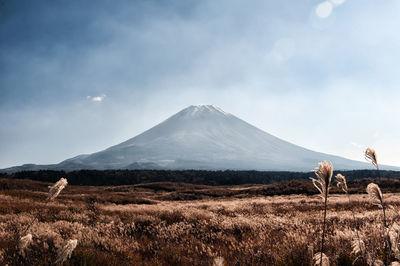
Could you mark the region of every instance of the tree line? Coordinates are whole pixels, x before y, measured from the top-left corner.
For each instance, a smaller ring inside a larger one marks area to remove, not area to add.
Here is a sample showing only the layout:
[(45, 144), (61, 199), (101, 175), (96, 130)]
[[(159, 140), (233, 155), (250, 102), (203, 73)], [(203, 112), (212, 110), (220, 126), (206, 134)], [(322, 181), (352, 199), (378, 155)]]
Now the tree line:
[[(254, 184), (271, 184), (285, 181), (307, 179), (314, 176), (313, 172), (266, 171), (236, 171), (232, 170), (218, 171), (194, 170), (102, 170), (83, 170), (67, 172), (63, 171), (43, 170), (37, 171), (24, 171), (13, 173), (0, 173), (0, 178), (27, 179), (54, 183), (62, 177), (66, 178), (69, 184), (74, 185), (109, 186), (110, 185), (126, 185), (157, 182), (177, 182), (208, 185), (231, 185)], [(378, 173), (374, 170), (354, 170), (352, 171), (341, 171), (340, 173), (346, 176), (347, 180), (370, 178), (379, 178)], [(390, 178), (400, 178), (400, 171), (381, 171), (380, 176)]]

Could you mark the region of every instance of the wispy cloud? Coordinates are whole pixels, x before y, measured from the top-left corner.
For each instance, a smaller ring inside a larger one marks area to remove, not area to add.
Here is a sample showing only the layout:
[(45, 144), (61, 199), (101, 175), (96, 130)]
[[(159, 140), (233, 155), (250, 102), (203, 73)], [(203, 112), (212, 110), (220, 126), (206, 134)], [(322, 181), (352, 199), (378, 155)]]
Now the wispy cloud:
[[(383, 4), (377, 1), (320, 0), (316, 1), (292, 1), (256, 0), (252, 6), (243, 1), (197, 1), (193, 4), (183, 0), (149, 1), (120, 1), (116, 4), (106, 0), (86, 1), (83, 8), (82, 1), (52, 1), (38, 0), (31, 4), (20, 1), (4, 1), (6, 16), (1, 17), (0, 34), (9, 37), (0, 43), (0, 168), (29, 162), (38, 163), (54, 163), (81, 153), (95, 152), (134, 136), (191, 104), (213, 103), (270, 133), (311, 149), (363, 160), (358, 150), (363, 149), (349, 143), (354, 140), (362, 144), (373, 145), (388, 162), (400, 162), (400, 154), (393, 152), (400, 149), (397, 133), (400, 128), (393, 120), (400, 112), (396, 107), (400, 99), (398, 71), (400, 36), (392, 33), (400, 24), (400, 1), (388, 0)], [(329, 118), (331, 122), (315, 129), (314, 120)], [(326, 132), (331, 132), (332, 141), (326, 142)], [(339, 124), (347, 130), (336, 130)], [(134, 118), (134, 124), (125, 122)], [(76, 135), (66, 133), (75, 130)], [(33, 152), (27, 153), (27, 146)]]
[(362, 145), (356, 142), (351, 142), (350, 144), (355, 147), (360, 149), (364, 147), (364, 145)]
[(95, 102), (102, 102), (106, 97), (106, 95), (104, 94), (102, 94), (98, 96), (87, 96), (87, 99), (92, 101)]

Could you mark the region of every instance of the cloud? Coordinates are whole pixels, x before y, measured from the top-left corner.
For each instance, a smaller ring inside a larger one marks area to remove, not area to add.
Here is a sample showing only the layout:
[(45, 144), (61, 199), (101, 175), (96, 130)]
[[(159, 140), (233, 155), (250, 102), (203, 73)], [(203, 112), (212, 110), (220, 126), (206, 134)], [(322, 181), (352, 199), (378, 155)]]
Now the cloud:
[(95, 102), (102, 102), (106, 97), (106, 95), (104, 94), (99, 95), (101, 96), (87, 96), (87, 99), (92, 101)]
[(364, 145), (362, 145), (356, 142), (351, 142), (350, 144), (355, 147), (360, 149), (364, 147)]

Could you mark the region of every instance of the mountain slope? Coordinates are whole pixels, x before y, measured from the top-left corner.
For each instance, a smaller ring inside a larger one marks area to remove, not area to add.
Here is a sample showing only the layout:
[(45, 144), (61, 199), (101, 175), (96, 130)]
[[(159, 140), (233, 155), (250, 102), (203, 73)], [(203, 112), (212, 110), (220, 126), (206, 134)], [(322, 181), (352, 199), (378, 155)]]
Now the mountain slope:
[(269, 134), (228, 113), (213, 105), (201, 105), (199, 106), (191, 106), (181, 111), (154, 127), (131, 139), (102, 151), (88, 155), (81, 155), (64, 161), (56, 165), (45, 166), (46, 169), (74, 170), (79, 169), (225, 169), (306, 171), (312, 170), (319, 161), (326, 160), (331, 161), (336, 169), (368, 169), (372, 167), (366, 163), (350, 160), (340, 157), (312, 151), (290, 143)]

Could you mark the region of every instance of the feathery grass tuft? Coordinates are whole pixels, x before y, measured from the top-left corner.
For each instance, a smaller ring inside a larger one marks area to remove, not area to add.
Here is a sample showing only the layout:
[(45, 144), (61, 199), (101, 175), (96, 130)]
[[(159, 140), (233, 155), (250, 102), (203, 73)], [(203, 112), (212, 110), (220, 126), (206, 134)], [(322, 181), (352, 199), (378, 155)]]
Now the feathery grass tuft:
[(313, 258), (314, 264), (314, 266), (329, 266), (329, 258), (323, 253), (316, 253)]
[(399, 236), (398, 231), (394, 230), (396, 229), (391, 228), (388, 232), (388, 237), (390, 241), (390, 245), (391, 251), (395, 256), (395, 257), (399, 259), (400, 257), (400, 251), (398, 247), (399, 243)]
[[(313, 178), (311, 178), (313, 184), (318, 190), (321, 194), (320, 196), (324, 201), (324, 210), (323, 225), (321, 245), (320, 260), (320, 264), (318, 265), (326, 265), (323, 262), (324, 246), (325, 234), (326, 220), (327, 202), (330, 186), (331, 181), (333, 173), (333, 166), (332, 164), (325, 161), (319, 163), (319, 167), (315, 169), (315, 174), (317, 177), (317, 179)], [(328, 261), (328, 266), (329, 264), (329, 259)]]
[(49, 186), (50, 190), (49, 189), (49, 194), (47, 198), (48, 201), (54, 200), (67, 185), (68, 184), (67, 179), (63, 178), (60, 179), (60, 180), (56, 182), (53, 186)]
[(71, 257), (73, 251), (76, 247), (77, 245), (77, 241), (76, 239), (74, 240), (68, 240), (67, 244), (62, 248), (58, 255), (58, 257), (56, 263), (57, 264), (63, 264), (64, 261)]
[[(361, 258), (364, 257), (363, 251), (367, 250), (366, 249), (365, 242), (358, 237), (360, 236), (357, 236), (357, 239), (353, 239), (351, 243), (352, 247), (352, 252), (350, 253), (356, 256), (357, 256), (355, 260), (354, 259), (353, 263), (354, 265), (356, 261)], [(367, 260), (369, 259), (367, 258), (366, 258)], [(368, 258), (368, 253), (367, 256)]]
[(365, 159), (371, 163), (378, 169), (378, 165), (377, 156), (375, 150), (371, 148), (367, 148), (365, 152)]
[(367, 194), (368, 193), (371, 203), (380, 207), (380, 208), (384, 208), (384, 204), (383, 195), (378, 185), (374, 183), (369, 183), (366, 189)]
[(23, 237), (21, 237), (18, 244), (18, 248), (19, 252), (22, 257), (25, 257), (25, 251), (28, 246), (32, 243), (32, 235), (30, 234), (28, 234)]
[(346, 194), (348, 193), (348, 189), (346, 179), (343, 175), (339, 173), (335, 177), (337, 183), (337, 187), (341, 188)]
[(357, 256), (361, 255), (363, 249), (365, 249), (365, 244), (363, 240), (357, 240), (357, 239), (352, 241), (352, 250), (351, 254), (353, 254)]
[(213, 261), (213, 266), (223, 266), (225, 265), (225, 261), (223, 257), (219, 256), (217, 257), (215, 257)]
[(316, 180), (315, 178), (309, 178), (312, 180), (313, 184), (318, 190), (321, 194), (322, 199), (325, 199), (329, 193), (329, 190), (332, 177), (333, 173), (333, 168), (332, 164), (325, 161), (319, 163), (319, 168), (318, 166), (315, 170), (315, 175), (317, 176)]
[(385, 247), (384, 245), (385, 253), (385, 265), (387, 265), (387, 259), (388, 261), (387, 254), (388, 247), (390, 253), (391, 249), (390, 247), (391, 245), (390, 237), (386, 229), (387, 229), (386, 217), (385, 206), (383, 195), (378, 185), (374, 183), (369, 183), (366, 190), (370, 198), (371, 203), (381, 208), (383, 213), (383, 226), (384, 224), (383, 230), (385, 238)]

